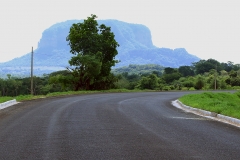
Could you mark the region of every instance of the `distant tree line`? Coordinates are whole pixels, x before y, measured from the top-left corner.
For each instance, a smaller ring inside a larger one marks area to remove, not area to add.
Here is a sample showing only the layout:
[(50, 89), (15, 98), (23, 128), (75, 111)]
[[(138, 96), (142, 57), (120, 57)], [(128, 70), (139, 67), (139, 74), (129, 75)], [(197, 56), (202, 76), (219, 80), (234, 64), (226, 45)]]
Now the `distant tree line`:
[(181, 66), (178, 68), (165, 67), (164, 69), (148, 72), (142, 68), (141, 73), (145, 72), (147, 74), (136, 74), (132, 72), (131, 65), (127, 68), (117, 69), (118, 71), (122, 69), (122, 73), (118, 73), (118, 81), (115, 85), (120, 88), (133, 89), (144, 89), (167, 90), (189, 90), (212, 89), (235, 89), (240, 88), (240, 65), (238, 64), (234, 65), (233, 62), (221, 63), (213, 59), (206, 60), (201, 60), (192, 64), (191, 66)]
[[(116, 79), (109, 89), (127, 89), (131, 90), (135, 89), (146, 90), (144, 89), (155, 90), (198, 90), (217, 89), (240, 89), (240, 64), (234, 64), (233, 62), (221, 63), (213, 59), (209, 59), (207, 60), (201, 60), (192, 64), (191, 66), (181, 66), (178, 68), (164, 67), (157, 65), (150, 64), (146, 65), (129, 65), (128, 67), (124, 67), (113, 69), (111, 74), (113, 79)], [(54, 72), (50, 74), (46, 74), (41, 77), (34, 77), (34, 95), (43, 95), (48, 93), (57, 92), (70, 91), (75, 90), (75, 84), (70, 81), (74, 78), (72, 74), (69, 70), (60, 71)], [(30, 78), (28, 77), (24, 78), (14, 77), (8, 74), (6, 79), (0, 78), (0, 96), (14, 96), (30, 94)]]
[[(31, 81), (30, 77), (21, 78), (17, 77), (14, 77), (9, 74), (8, 74), (6, 79), (0, 78), (0, 96), (12, 96), (12, 97), (20, 95), (27, 95), (31, 93)], [(34, 95), (43, 95), (48, 93), (60, 91), (64, 91), (60, 84), (55, 85), (55, 84), (50, 82), (49, 79), (51, 76), (55, 74), (56, 73), (52, 73), (52, 74), (41, 76), (43, 77), (33, 77), (33, 89)]]

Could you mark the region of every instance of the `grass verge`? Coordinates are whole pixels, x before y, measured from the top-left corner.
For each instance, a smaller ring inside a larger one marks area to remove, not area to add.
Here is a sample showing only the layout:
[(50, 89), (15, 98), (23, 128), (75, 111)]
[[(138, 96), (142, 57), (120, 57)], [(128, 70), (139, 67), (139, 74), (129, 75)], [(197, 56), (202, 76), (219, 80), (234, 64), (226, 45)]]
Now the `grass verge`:
[(15, 98), (11, 97), (0, 97), (0, 103), (7, 102), (5, 101), (13, 100)]
[(188, 106), (213, 112), (227, 116), (228, 116), (240, 119), (240, 91), (233, 93), (220, 93), (206, 92), (198, 94), (193, 94), (185, 95), (179, 99), (182, 103)]

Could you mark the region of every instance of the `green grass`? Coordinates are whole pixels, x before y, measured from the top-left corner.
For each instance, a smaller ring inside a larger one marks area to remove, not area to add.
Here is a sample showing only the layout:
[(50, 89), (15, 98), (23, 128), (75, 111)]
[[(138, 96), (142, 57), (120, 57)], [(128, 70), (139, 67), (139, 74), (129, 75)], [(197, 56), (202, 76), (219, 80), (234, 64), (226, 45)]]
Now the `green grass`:
[(207, 92), (203, 92), (205, 93), (196, 94), (192, 94), (186, 95), (178, 99), (182, 102), (182, 103), (188, 106), (205, 110), (228, 116), (240, 119), (240, 92), (232, 93), (219, 93)]
[(29, 100), (41, 98), (45, 98), (47, 96), (43, 95), (33, 95), (35, 96), (31, 95), (21, 95), (13, 98), (17, 99), (15, 100), (19, 102), (21, 101), (28, 100)]
[(15, 98), (11, 97), (0, 97), (0, 103), (7, 102), (5, 101), (13, 100)]

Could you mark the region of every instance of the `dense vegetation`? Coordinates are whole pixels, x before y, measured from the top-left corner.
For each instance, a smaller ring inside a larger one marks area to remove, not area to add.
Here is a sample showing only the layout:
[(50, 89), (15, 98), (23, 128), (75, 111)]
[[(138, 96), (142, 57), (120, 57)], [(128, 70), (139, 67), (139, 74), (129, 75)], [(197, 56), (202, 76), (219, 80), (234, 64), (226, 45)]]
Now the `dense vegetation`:
[(216, 93), (208, 92), (197, 94), (192, 94), (186, 95), (178, 99), (180, 100), (180, 101), (189, 106), (205, 110), (232, 117), (239, 118), (240, 120), (240, 105), (239, 107), (240, 101), (240, 91), (233, 94), (229, 93)]
[[(117, 70), (113, 71), (118, 73), (122, 70), (122, 74), (118, 74), (119, 80), (116, 85), (121, 88), (134, 89), (134, 88), (143, 89), (168, 90), (197, 90), (220, 89), (235, 89), (240, 88), (240, 65), (235, 65), (231, 62), (225, 63), (220, 63), (212, 58), (207, 60), (201, 60), (198, 62), (192, 64), (192, 66), (180, 66), (179, 68), (175, 68), (167, 67), (163, 69), (159, 69), (151, 72), (147, 72), (148, 69), (142, 69), (141, 73), (133, 72), (137, 66), (131, 65), (127, 68), (115, 69)], [(150, 67), (147, 65), (143, 65), (147, 68)], [(140, 74), (145, 72), (145, 74)]]
[[(118, 68), (112, 70), (113, 75), (117, 80), (112, 87), (112, 89), (127, 89), (132, 90), (137, 89), (146, 90), (144, 89), (157, 90), (208, 90), (217, 89), (240, 89), (240, 66), (236, 65), (231, 62), (225, 63), (220, 63), (212, 58), (207, 60), (202, 60), (189, 66), (181, 66), (178, 68), (163, 67), (158, 65), (148, 64), (150, 65), (130, 65), (127, 67)], [(34, 95), (44, 95), (50, 93), (56, 92), (73, 91), (75, 86), (66, 79), (72, 75), (67, 69), (62, 71), (54, 72), (50, 74), (46, 74), (41, 77), (34, 77)], [(9, 73), (6, 79), (0, 79), (0, 91), (1, 96), (10, 96), (25, 95), (30, 94), (30, 78), (24, 78), (12, 77)]]

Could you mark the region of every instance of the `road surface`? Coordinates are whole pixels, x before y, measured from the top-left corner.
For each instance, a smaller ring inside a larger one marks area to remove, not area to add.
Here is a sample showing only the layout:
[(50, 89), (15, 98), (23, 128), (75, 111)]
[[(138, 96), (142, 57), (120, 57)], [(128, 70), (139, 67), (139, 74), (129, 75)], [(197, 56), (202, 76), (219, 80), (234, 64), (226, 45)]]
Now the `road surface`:
[(96, 94), (41, 99), (23, 102), (8, 108), (0, 112), (0, 159), (27, 159), (31, 160), (38, 159), (67, 159), (71, 160), (78, 159), (94, 159), (98, 160), (117, 159), (152, 159), (150, 160), (168, 159), (240, 159), (240, 129), (236, 127), (185, 112), (172, 106), (170, 102), (189, 92), (147, 92), (145, 93), (118, 93)]

